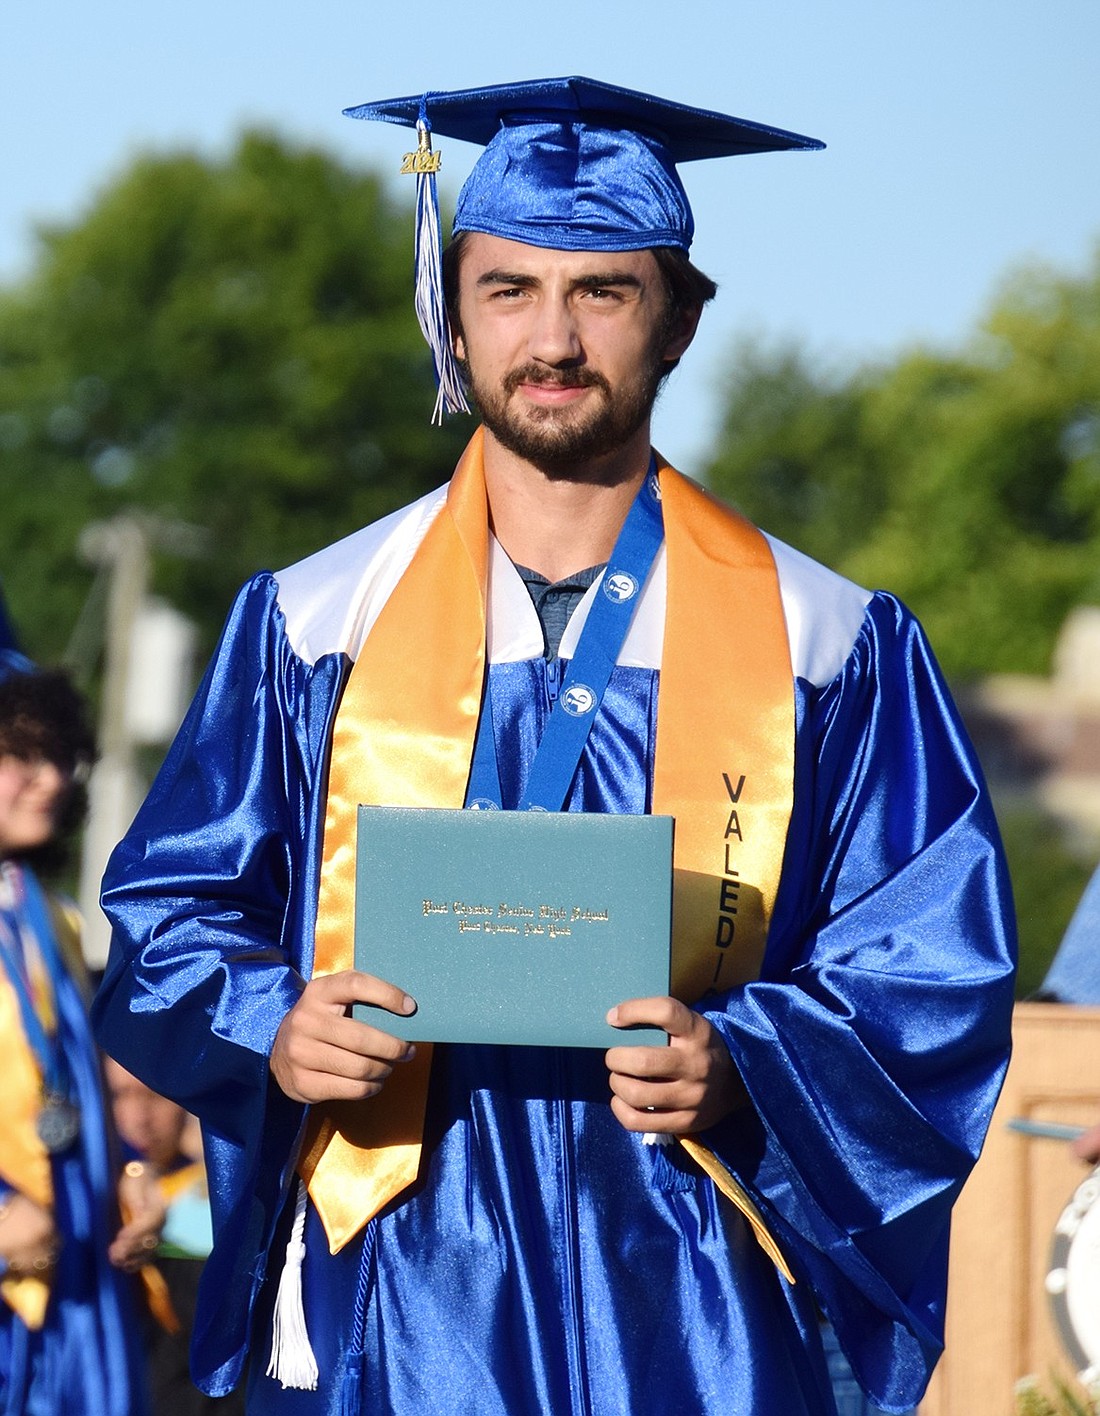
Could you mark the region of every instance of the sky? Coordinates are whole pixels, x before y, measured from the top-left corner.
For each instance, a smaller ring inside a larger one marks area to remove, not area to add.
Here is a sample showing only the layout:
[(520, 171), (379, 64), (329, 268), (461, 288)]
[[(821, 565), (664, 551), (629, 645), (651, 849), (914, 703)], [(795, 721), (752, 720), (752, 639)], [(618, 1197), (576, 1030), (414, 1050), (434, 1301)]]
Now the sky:
[[(698, 472), (717, 430), (723, 380), (739, 337), (798, 342), (829, 368), (888, 358), (917, 343), (956, 349), (972, 334), (1009, 271), (1037, 261), (1070, 275), (1084, 272), (1100, 237), (1100, 0), (671, 0), (560, 0), (553, 6), (498, 0), (410, 5), (372, 0), (4, 0), (0, 9), (0, 284), (17, 280), (33, 268), (35, 225), (74, 222), (139, 152), (190, 149), (218, 157), (247, 125), (325, 148), (345, 162), (395, 173), (408, 144), (400, 129), (346, 119), (341, 108), (370, 99), (554, 75), (581, 74), (822, 138), (827, 150), (690, 163), (681, 170), (697, 219), (693, 260), (720, 284), (719, 296), (657, 410), (654, 441), (684, 470)], [(447, 144), (442, 181), (453, 196), (477, 152), (466, 144)]]

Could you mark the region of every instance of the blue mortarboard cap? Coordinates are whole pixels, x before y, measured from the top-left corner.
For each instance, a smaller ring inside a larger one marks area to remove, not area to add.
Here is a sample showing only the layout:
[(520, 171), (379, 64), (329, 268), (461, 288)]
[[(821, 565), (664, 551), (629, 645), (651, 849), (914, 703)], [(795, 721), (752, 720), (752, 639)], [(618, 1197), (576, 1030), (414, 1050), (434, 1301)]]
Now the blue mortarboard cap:
[(346, 109), (349, 116), (415, 126), (422, 121), (432, 133), (486, 146), (458, 198), (453, 231), (479, 231), (556, 249), (635, 249), (668, 244), (687, 250), (694, 230), (690, 208), (675, 166), (680, 162), (776, 150), (821, 148), (821, 142), (798, 134), (580, 77), (567, 77), (397, 98)]
[(14, 629), (8, 616), (3, 595), (2, 586), (0, 586), (0, 681), (10, 674), (30, 671), (34, 665), (20, 652)]
[[(409, 154), (407, 170), (434, 174), (437, 156), (429, 161), (431, 133), (486, 146), (458, 196), (453, 230), (487, 233), (542, 247), (566, 250), (622, 250), (669, 246), (688, 251), (694, 228), (690, 206), (676, 168), (680, 162), (768, 151), (821, 148), (820, 141), (783, 130), (576, 76), (413, 96), (369, 103), (345, 110), (348, 116), (416, 127), (420, 133), (420, 156)], [(433, 310), (420, 319), (434, 354), (443, 392), (446, 356)], [(431, 211), (438, 213), (433, 186), (430, 200), (418, 198), (418, 243), (425, 249)], [(427, 290), (433, 278), (421, 278), (422, 257), (418, 251), (418, 285)], [(418, 313), (430, 303), (426, 294), (418, 294)]]
[(14, 648), (0, 648), (0, 683), (12, 675), (32, 672), (35, 666), (33, 662)]
[(0, 650), (13, 650), (17, 648), (16, 636), (7, 611), (4, 596), (2, 582), (0, 582)]

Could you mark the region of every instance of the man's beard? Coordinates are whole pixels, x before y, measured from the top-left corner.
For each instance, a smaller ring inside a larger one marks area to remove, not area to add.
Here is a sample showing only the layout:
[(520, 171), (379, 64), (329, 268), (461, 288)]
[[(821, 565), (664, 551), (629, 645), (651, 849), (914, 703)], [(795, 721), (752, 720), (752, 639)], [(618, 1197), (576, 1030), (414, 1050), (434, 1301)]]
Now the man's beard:
[[(638, 370), (634, 379), (615, 390), (601, 373), (583, 366), (552, 368), (532, 363), (510, 371), (495, 389), (480, 383), (468, 364), (464, 365), (468, 386), (483, 422), (499, 443), (550, 477), (567, 478), (581, 474), (591, 462), (613, 452), (625, 444), (649, 418), (667, 365), (655, 352), (645, 366)], [(585, 400), (585, 409), (530, 405), (518, 409), (512, 398), (522, 383), (560, 388), (587, 387), (597, 390), (597, 398)]]

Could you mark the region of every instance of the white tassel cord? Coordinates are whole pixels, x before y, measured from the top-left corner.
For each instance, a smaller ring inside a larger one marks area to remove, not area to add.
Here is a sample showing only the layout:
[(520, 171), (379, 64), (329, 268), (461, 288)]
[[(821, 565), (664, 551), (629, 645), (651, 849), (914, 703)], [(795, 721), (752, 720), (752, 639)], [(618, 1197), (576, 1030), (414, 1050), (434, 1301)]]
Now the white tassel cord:
[(318, 1367), (309, 1339), (304, 1312), (302, 1286), (302, 1268), (306, 1251), (304, 1236), (307, 1196), (306, 1185), (300, 1179), (296, 1197), (294, 1219), (274, 1307), (271, 1355), (266, 1374), (278, 1380), (284, 1389), (316, 1390), (318, 1382)]
[(432, 422), (441, 424), (443, 412), (470, 412), (461, 376), (453, 350), (443, 291), (442, 264), (442, 239), (434, 173), (418, 173), (417, 178), (415, 257), (415, 307), (421, 330), (432, 352), (438, 385), (438, 391)]

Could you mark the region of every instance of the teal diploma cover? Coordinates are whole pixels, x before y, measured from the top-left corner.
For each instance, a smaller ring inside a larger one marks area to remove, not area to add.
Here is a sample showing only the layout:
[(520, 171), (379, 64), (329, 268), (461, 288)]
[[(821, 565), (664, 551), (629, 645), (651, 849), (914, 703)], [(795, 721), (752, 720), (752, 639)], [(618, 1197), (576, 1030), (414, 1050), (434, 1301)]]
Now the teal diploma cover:
[(656, 1028), (615, 1029), (604, 1021), (608, 1008), (632, 998), (668, 995), (670, 983), (672, 817), (409, 808), (359, 807), (355, 919), (355, 967), (401, 987), (417, 1001), (417, 1013), (402, 1018), (370, 1005), (355, 1004), (354, 1015), (406, 1040), (605, 1048), (621, 1044), (666, 1044), (666, 1033)]

